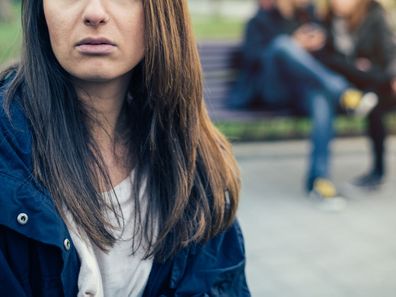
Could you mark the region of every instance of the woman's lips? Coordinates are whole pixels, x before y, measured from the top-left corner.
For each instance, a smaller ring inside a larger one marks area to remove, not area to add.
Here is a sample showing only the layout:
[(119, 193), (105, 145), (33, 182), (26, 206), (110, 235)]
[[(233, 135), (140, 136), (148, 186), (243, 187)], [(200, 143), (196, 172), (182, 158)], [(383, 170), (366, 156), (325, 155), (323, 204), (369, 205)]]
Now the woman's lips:
[(82, 39), (76, 45), (77, 50), (82, 54), (93, 55), (105, 55), (110, 54), (114, 49), (115, 51), (116, 46), (113, 42), (106, 38), (102, 37), (90, 37)]
[(111, 53), (116, 49), (115, 45), (109, 44), (103, 43), (105, 44), (92, 44), (86, 43), (88, 44), (80, 44), (76, 46), (77, 50), (82, 54), (93, 55), (107, 55)]

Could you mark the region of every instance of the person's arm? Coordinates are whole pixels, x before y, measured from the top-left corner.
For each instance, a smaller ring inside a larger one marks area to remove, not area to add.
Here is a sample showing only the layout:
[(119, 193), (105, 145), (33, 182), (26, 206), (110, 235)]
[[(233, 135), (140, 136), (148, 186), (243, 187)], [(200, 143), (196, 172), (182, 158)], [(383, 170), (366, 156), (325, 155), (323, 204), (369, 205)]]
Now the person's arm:
[(170, 296), (178, 297), (181, 296), (188, 296), (203, 297), (210, 296), (247, 297), (251, 296), (247, 285), (245, 273), (245, 266), (246, 262), (243, 236), (239, 225), (236, 220), (233, 225), (227, 230), (203, 245), (195, 248), (191, 249), (189, 255), (182, 262), (177, 262), (174, 271), (171, 284), (174, 291)]
[[(28, 296), (23, 287), (21, 271), (16, 271), (18, 270), (14, 267), (18, 264), (13, 261), (12, 255), (18, 252), (20, 248), (25, 242), (15, 234), (5, 227), (0, 225), (0, 296), (19, 296), (21, 297)], [(10, 240), (14, 240), (13, 239), (17, 240), (20, 246), (10, 246)], [(23, 262), (23, 255), (21, 254), (19, 258)], [(26, 262), (26, 266), (28, 265)]]
[(373, 20), (373, 31), (372, 31), (376, 38), (375, 42), (377, 51), (382, 63), (385, 67), (386, 71), (390, 78), (396, 78), (396, 37), (392, 29), (388, 23), (386, 18), (385, 11), (379, 10), (376, 14)]
[(391, 87), (394, 94), (396, 95), (396, 77), (392, 79), (391, 83)]
[(385, 13), (382, 9), (376, 16), (374, 23), (376, 35), (376, 40), (375, 44), (377, 45), (378, 53), (380, 56), (382, 64), (385, 66), (386, 74), (389, 78), (390, 82), (390, 86), (394, 94), (396, 94), (396, 37), (394, 32), (388, 22)]
[(292, 35), (293, 39), (304, 49), (309, 52), (315, 52), (320, 50), (324, 47), (326, 39), (325, 31), (318, 25), (314, 23), (308, 23), (310, 24), (305, 24), (299, 27)]
[(190, 246), (182, 250), (173, 258), (163, 263), (155, 263), (152, 270), (143, 297), (182, 297), (186, 296), (203, 297), (218, 297), (222, 296), (233, 297), (251, 297), (246, 280), (245, 271), (246, 260), (245, 255), (244, 242), (241, 230), (236, 220), (227, 230), (207, 242), (207, 243), (195, 246)]
[(323, 22), (323, 26), (325, 31), (326, 41), (325, 39), (324, 46), (320, 50), (314, 53), (314, 56), (318, 58), (322, 63), (331, 69), (337, 72), (349, 77), (354, 75), (357, 70), (354, 64), (344, 55), (337, 51), (334, 42), (334, 38), (333, 33), (331, 29), (331, 21), (326, 21), (328, 22)]
[[(76, 296), (77, 288), (77, 280), (69, 278), (71, 266), (64, 262), (60, 250), (56, 247), (32, 239), (4, 225), (0, 224), (0, 296), (31, 297), (48, 297), (52, 296), (63, 297), (64, 293), (68, 296)], [(66, 282), (62, 284), (62, 267), (68, 266), (65, 270)], [(71, 254), (68, 258), (69, 262), (77, 255)]]
[(0, 251), (0, 268), (1, 266), (0, 273), (0, 295), (3, 296), (14, 296), (23, 297), (27, 296), (22, 287), (20, 283), (16, 278), (9, 266), (6, 260), (2, 251)]
[(260, 63), (260, 61), (262, 54), (265, 49), (269, 44), (276, 34), (274, 30), (274, 25), (264, 16), (256, 15), (253, 19), (248, 22), (245, 32), (245, 39), (244, 43), (243, 48), (244, 61), (251, 67), (251, 65)]

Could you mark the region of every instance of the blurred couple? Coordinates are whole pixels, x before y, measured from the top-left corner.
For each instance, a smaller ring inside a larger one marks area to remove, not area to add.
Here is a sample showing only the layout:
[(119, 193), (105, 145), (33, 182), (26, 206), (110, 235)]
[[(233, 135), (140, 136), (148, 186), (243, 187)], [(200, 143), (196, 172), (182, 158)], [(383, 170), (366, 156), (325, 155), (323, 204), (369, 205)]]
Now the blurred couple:
[(330, 171), (330, 142), (333, 136), (333, 124), (335, 113), (339, 108), (351, 114), (368, 115), (368, 130), (372, 143), (373, 162), (369, 172), (354, 180), (355, 185), (364, 189), (374, 189), (382, 183), (385, 174), (384, 145), (386, 135), (383, 120), (385, 112), (396, 104), (396, 46), (391, 28), (387, 22), (384, 8), (375, 0), (330, 0), (319, 10), (310, 0), (260, 0), (258, 13), (248, 22), (243, 49), (243, 69), (228, 102), (232, 108), (245, 108), (258, 100), (274, 108), (291, 108), (308, 114), (312, 121), (312, 150), (305, 188), (309, 195), (325, 203), (342, 204), (343, 199), (331, 180)]

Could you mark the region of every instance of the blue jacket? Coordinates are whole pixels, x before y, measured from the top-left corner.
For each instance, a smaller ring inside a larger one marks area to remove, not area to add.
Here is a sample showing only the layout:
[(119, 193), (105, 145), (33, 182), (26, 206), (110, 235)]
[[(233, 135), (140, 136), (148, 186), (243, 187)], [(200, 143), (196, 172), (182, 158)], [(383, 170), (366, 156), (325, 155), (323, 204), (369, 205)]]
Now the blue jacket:
[[(4, 88), (0, 83), (0, 281), (0, 296), (14, 297), (37, 296), (43, 297), (54, 296), (76, 297), (78, 290), (77, 282), (80, 265), (79, 258), (66, 226), (56, 210), (48, 193), (40, 189), (32, 176), (32, 136), (29, 124), (19, 104), (14, 100), (11, 106), (11, 122), (2, 108)], [(162, 264), (155, 261), (143, 297), (197, 296), (218, 296), (239, 297), (250, 296), (245, 277), (245, 254), (242, 234), (237, 221), (228, 230), (204, 244), (187, 247), (170, 260)]]

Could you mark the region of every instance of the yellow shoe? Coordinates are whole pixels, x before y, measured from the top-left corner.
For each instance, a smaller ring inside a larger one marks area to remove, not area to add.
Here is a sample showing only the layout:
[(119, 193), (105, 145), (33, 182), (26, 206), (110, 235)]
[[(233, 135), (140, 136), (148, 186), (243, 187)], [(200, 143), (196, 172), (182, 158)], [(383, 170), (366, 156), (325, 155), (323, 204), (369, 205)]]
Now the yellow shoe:
[(327, 211), (339, 211), (343, 210), (346, 206), (346, 202), (344, 198), (338, 195), (335, 185), (329, 180), (325, 178), (317, 178), (314, 182), (313, 188), (310, 193), (310, 196), (321, 209)]
[(356, 89), (351, 88), (344, 91), (341, 97), (340, 104), (342, 108), (348, 112), (351, 112), (356, 115), (363, 116), (367, 115), (378, 103), (378, 96), (374, 93), (370, 92), (366, 93)]
[(360, 103), (361, 99), (363, 96), (363, 92), (360, 91), (356, 89), (348, 89), (342, 94), (341, 99), (341, 105), (344, 109), (349, 110), (353, 110), (357, 108)]
[(319, 194), (322, 198), (327, 199), (331, 198), (336, 196), (337, 192), (335, 187), (333, 183), (330, 180), (322, 178), (318, 178), (314, 181), (314, 185), (313, 190)]

